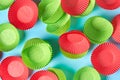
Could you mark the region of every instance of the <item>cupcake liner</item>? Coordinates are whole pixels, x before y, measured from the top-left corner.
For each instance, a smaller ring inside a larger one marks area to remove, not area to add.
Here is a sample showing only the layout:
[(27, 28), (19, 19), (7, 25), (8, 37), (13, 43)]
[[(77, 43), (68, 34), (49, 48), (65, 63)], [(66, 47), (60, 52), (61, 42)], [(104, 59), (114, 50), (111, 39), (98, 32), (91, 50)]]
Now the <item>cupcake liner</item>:
[(119, 14), (113, 18), (112, 22), (114, 29), (114, 33), (113, 31), (112, 37), (116, 42), (120, 43), (120, 36), (119, 38), (120, 34), (120, 26), (119, 28), (120, 24), (120, 14)]
[(89, 4), (87, 8), (83, 13), (78, 16), (78, 17), (82, 17), (87, 15), (91, 13), (95, 6), (95, 0), (90, 0)]
[(85, 34), (90, 40), (92, 43), (96, 43), (97, 44), (102, 43), (108, 40), (112, 34), (113, 32), (113, 27), (111, 23), (105, 19), (101, 17), (95, 16), (96, 17), (92, 17), (87, 20), (84, 26), (84, 30), (83, 30)]
[(100, 73), (104, 75), (109, 75), (115, 73), (120, 67), (120, 62), (119, 64), (120, 58), (120, 54), (119, 53), (120, 51), (119, 50), (114, 44), (110, 43), (106, 43), (99, 45), (93, 52), (91, 58), (92, 63), (95, 69)]
[(86, 55), (88, 51), (82, 53), (76, 54), (75, 54), (68, 52), (64, 51), (61, 47), (60, 49), (61, 51), (64, 56), (74, 59), (81, 58)]
[(69, 29), (70, 25), (70, 15), (66, 14), (63, 15), (65, 16), (63, 16), (58, 20), (59, 21), (53, 24), (48, 24), (47, 26), (47, 30), (46, 28), (47, 32), (48, 32), (59, 36), (64, 33)]
[(49, 24), (57, 22), (62, 16), (64, 13), (62, 9), (61, 8), (60, 4), (60, 0), (52, 0), (51, 2), (47, 1), (41, 1), (41, 3), (39, 5), (39, 18), (45, 23)]
[(84, 67), (77, 71), (74, 77), (74, 80), (89, 80), (87, 79), (92, 80), (101, 80), (99, 73), (93, 68), (91, 67), (86, 67), (88, 66)]
[(118, 8), (120, 4), (120, 0), (96, 0), (96, 3), (101, 7), (105, 9), (112, 10)]
[[(36, 5), (33, 1), (29, 0), (25, 0), (27, 1), (22, 0), (16, 0), (11, 6), (8, 13), (8, 17), (11, 24), (12, 24), (17, 28), (21, 30), (25, 30), (29, 29), (33, 27), (37, 21), (38, 17), (38, 9)], [(23, 4), (23, 1), (25, 2)]]
[(66, 80), (66, 77), (63, 71), (59, 69), (55, 68), (49, 68), (48, 70), (52, 72), (57, 75), (58, 79), (59, 80)]
[(57, 76), (53, 73), (52, 72), (45, 70), (47, 71), (43, 70), (45, 71), (41, 70), (43, 71), (39, 71), (34, 74), (33, 75), (30, 80), (58, 80)]
[(38, 38), (34, 38), (29, 40), (28, 40), (25, 45), (22, 52), (22, 58), (24, 62), (26, 65), (27, 66), (31, 69), (33, 69), (33, 70), (42, 68), (47, 65), (50, 61), (52, 57), (52, 49), (50, 45), (44, 41)]
[(83, 33), (79, 31), (79, 33), (76, 29), (75, 31), (71, 31), (64, 34), (60, 36), (59, 40), (59, 44), (62, 49), (67, 52), (69, 52), (75, 54), (79, 54), (85, 52), (89, 49), (90, 45), (90, 44), (87, 38)]
[(6, 9), (11, 6), (14, 1), (15, 0), (0, 0), (0, 10), (2, 10)]
[(64, 11), (69, 14), (73, 16), (77, 16), (83, 13), (87, 8), (89, 4), (89, 0), (61, 0), (61, 5)]
[(9, 51), (13, 49), (18, 45), (19, 41), (20, 37), (19, 39), (19, 34), (16, 28), (14, 28), (14, 26), (9, 23), (2, 23), (4, 24), (0, 24), (0, 51), (4, 51), (5, 52)]
[(14, 56), (11, 56), (6, 58), (2, 61), (0, 69), (2, 73), (1, 72), (1, 76), (2, 80), (24, 80), (22, 79), (26, 80), (28, 77), (29, 72), (28, 69), (23, 63), (22, 59), (18, 57)]

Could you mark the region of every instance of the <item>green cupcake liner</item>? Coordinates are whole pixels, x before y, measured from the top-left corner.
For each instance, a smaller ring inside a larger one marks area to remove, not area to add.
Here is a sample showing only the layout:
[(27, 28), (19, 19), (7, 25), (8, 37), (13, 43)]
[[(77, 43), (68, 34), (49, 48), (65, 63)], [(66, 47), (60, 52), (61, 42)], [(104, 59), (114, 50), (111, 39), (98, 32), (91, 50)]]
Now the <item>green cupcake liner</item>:
[(6, 9), (11, 6), (14, 1), (15, 0), (0, 0), (0, 10), (2, 10)]
[(66, 57), (74, 59), (81, 58), (86, 55), (88, 51), (78, 54), (74, 54), (69, 52), (67, 52), (60, 48), (60, 50), (65, 57), (66, 55)]
[(34, 69), (39, 69), (45, 67), (50, 61), (52, 57), (52, 49), (50, 45), (44, 41), (38, 38), (35, 38), (31, 39), (26, 42), (24, 47), (22, 51), (22, 57), (23, 61), (26, 65), (28, 67), (31, 69), (36, 70)]
[(4, 24), (0, 24), (0, 51), (2, 51), (6, 52), (11, 50), (15, 48), (18, 44), (20, 39), (19, 34), (17, 30), (12, 24), (8, 23), (2, 23)]
[(88, 8), (79, 16), (77, 17), (82, 17), (87, 15), (91, 13), (95, 6), (95, 0), (90, 0), (90, 2)]
[(65, 13), (63, 17), (62, 15), (62, 18), (57, 22), (53, 24), (48, 24), (47, 26), (47, 30), (46, 28), (47, 32), (57, 35), (58, 36), (59, 36), (67, 31), (70, 27), (70, 15), (66, 14)]
[(74, 80), (101, 80), (99, 73), (93, 68), (91, 67), (83, 67), (83, 68), (77, 71), (74, 77)]
[(111, 23), (107, 20), (101, 17), (95, 16), (96, 17), (92, 17), (87, 20), (84, 26), (84, 30), (83, 31), (88, 38), (89, 38), (92, 43), (98, 44), (103, 43), (109, 39), (113, 32), (113, 27)]
[(56, 74), (58, 78), (58, 80), (66, 80), (66, 77), (63, 71), (59, 69), (55, 68), (49, 68), (48, 70)]
[(60, 5), (60, 0), (52, 0), (50, 3), (49, 0), (47, 1), (43, 1), (45, 0), (41, 1), (41, 3), (39, 5), (39, 18), (44, 22), (48, 24), (57, 22), (63, 15), (64, 13)]

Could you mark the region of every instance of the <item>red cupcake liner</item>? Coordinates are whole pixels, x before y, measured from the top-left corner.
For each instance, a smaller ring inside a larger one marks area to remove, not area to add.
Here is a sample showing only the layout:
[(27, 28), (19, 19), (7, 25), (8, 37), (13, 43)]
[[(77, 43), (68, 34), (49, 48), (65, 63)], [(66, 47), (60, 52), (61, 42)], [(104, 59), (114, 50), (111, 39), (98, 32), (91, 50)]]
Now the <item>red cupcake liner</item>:
[(57, 76), (53, 73), (49, 71), (45, 70), (47, 71), (44, 70), (43, 71), (39, 71), (34, 74), (33, 75), (30, 80), (58, 80)]
[(101, 7), (105, 9), (112, 10), (118, 8), (120, 5), (120, 0), (96, 0), (96, 3)]
[(24, 65), (22, 59), (18, 57), (12, 56), (5, 58), (2, 62), (0, 68), (0, 70), (1, 74), (0, 74), (2, 79), (5, 80), (26, 80), (28, 77), (29, 72), (28, 68)]
[(119, 63), (120, 59), (120, 51), (119, 50), (114, 44), (110, 43), (106, 43), (99, 45), (93, 52), (91, 58), (92, 63), (95, 69), (100, 73), (104, 75), (109, 75), (115, 73), (120, 67), (120, 61)]
[(113, 18), (112, 22), (114, 29), (114, 31), (112, 37), (116, 42), (120, 43), (120, 14), (119, 14)]
[(90, 0), (61, 0), (61, 5), (64, 11), (69, 14), (73, 16), (77, 16), (83, 13), (87, 8), (90, 2)]
[(67, 52), (75, 54), (79, 54), (85, 52), (89, 49), (90, 45), (90, 43), (86, 36), (81, 32), (77, 30), (75, 30), (68, 32), (63, 34), (63, 35), (60, 36), (59, 40), (59, 44), (62, 49)]
[(8, 13), (8, 17), (11, 24), (12, 24), (17, 28), (21, 30), (25, 30), (29, 29), (33, 27), (37, 21), (38, 17), (38, 9), (35, 3), (31, 0), (16, 0), (11, 6)]

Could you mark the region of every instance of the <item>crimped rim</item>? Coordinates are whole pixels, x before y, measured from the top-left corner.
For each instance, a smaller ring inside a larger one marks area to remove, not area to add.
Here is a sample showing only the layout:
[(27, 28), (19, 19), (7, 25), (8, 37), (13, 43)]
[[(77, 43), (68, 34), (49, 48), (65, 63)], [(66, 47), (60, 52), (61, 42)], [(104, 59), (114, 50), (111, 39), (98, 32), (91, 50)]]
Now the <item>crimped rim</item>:
[[(0, 49), (1, 51), (4, 51), (6, 52), (11, 50), (16, 47), (18, 44), (20, 39), (20, 37), (19, 34), (16, 28), (14, 28), (14, 26), (11, 24), (10, 23), (3, 23), (3, 24), (0, 24), (0, 36), (3, 31), (5, 31), (5, 30), (11, 30), (12, 31), (12, 35), (14, 33), (14, 34), (16, 38), (15, 39), (14, 42), (11, 45), (8, 45), (8, 46), (6, 44), (2, 43), (2, 41), (0, 40)], [(12, 36), (6, 33), (6, 35), (9, 35), (8, 37), (11, 36), (12, 39)], [(8, 32), (8, 31), (7, 32)], [(5, 34), (4, 34), (5, 35)], [(0, 37), (1, 37), (1, 36)], [(7, 37), (7, 36), (6, 37)]]
[[(86, 22), (84, 26), (84, 30), (83, 31), (88, 38), (89, 38), (92, 43), (98, 43), (96, 44), (102, 43), (108, 40), (111, 36), (113, 32), (113, 27), (111, 23), (107, 20), (103, 18), (98, 16), (94, 16), (94, 17), (89, 18)], [(101, 26), (103, 27), (100, 27)]]
[[(94, 68), (90, 67), (87, 66), (80, 69), (76, 73), (74, 77), (74, 80), (83, 80), (84, 78), (88, 78), (89, 80), (101, 80), (99, 73)], [(88, 75), (88, 74), (90, 74)], [(89, 75), (91, 75), (89, 76)]]
[(52, 72), (57, 75), (58, 79), (59, 80), (66, 80), (66, 77), (63, 71), (59, 69), (55, 68), (49, 68), (48, 70)]
[[(24, 62), (29, 68), (34, 69), (38, 69), (43, 67), (47, 65), (50, 61), (52, 57), (52, 49), (50, 45), (44, 41), (38, 38), (34, 38), (29, 40), (28, 40), (25, 45), (22, 52), (22, 58)], [(30, 49), (31, 50), (35, 51), (34, 48), (37, 49), (35, 48), (39, 48), (37, 47), (42, 48), (43, 46), (43, 49), (39, 50), (41, 51), (42, 50), (42, 52), (42, 54), (40, 54), (39, 52), (39, 57), (43, 55), (43, 57), (38, 59), (40, 61), (35, 61), (37, 60), (35, 54), (37, 54), (38, 54), (38, 52), (34, 53), (34, 54), (30, 53)], [(31, 55), (35, 56), (32, 58), (30, 58)], [(47, 53), (45, 53), (43, 52), (44, 50), (45, 52), (46, 50), (47, 52)], [(45, 46), (47, 49), (45, 50)], [(48, 51), (47, 50), (49, 50), (48, 49), (50, 50)]]
[[(101, 7), (105, 9), (112, 10), (118, 8), (120, 4), (120, 1), (118, 0), (116, 0), (116, 2), (111, 4), (106, 3), (105, 0), (96, 0), (96, 3)], [(108, 2), (110, 3), (110, 0)], [(106, 1), (107, 1), (108, 0), (106, 0)], [(113, 0), (111, 0), (111, 1), (112, 1)], [(114, 0), (114, 1), (115, 1), (115, 0)]]
[[(107, 43), (102, 44), (97, 47), (93, 52), (91, 58), (92, 63), (95, 69), (100, 73), (104, 75), (109, 75), (117, 71), (120, 67), (120, 62), (119, 64), (120, 58), (119, 50), (114, 44), (110, 43), (107, 42)], [(107, 60), (104, 60), (105, 59)]]
[(63, 55), (69, 58), (75, 59), (80, 58), (81, 58), (86, 55), (88, 51), (78, 54), (76, 54), (65, 51), (61, 48), (60, 49)]
[[(61, 35), (59, 39), (59, 44), (61, 48), (65, 51), (75, 54), (79, 54), (85, 52), (89, 49), (90, 45), (89, 41), (85, 35), (81, 32), (77, 30), (72, 30), (74, 31), (70, 31), (66, 33)], [(77, 39), (74, 40), (73, 38), (73, 37)], [(73, 42), (70, 41), (73, 40), (75, 41), (71, 41)], [(70, 36), (71, 35), (73, 36)]]
[(53, 73), (47, 70), (43, 70), (39, 71), (33, 74), (30, 80), (38, 80), (41, 76), (41, 78), (44, 77), (51, 78), (51, 80), (58, 80), (57, 76)]
[[(1, 78), (4, 80), (24, 80), (22, 79), (26, 80), (28, 77), (29, 72), (28, 69), (23, 63), (22, 59), (18, 57), (14, 56), (10, 56), (6, 58), (2, 61), (0, 69), (2, 73), (1, 74)], [(8, 67), (11, 62), (12, 62), (15, 61), (19, 62), (23, 65), (24, 71), (22, 75), (18, 77), (13, 77), (9, 74), (7, 70), (8, 70)]]
[[(11, 6), (8, 12), (8, 18), (11, 24), (12, 24), (17, 28), (21, 30), (27, 30), (33, 27), (37, 21), (38, 17), (38, 10), (37, 5), (32, 1), (30, 0), (18, 0), (14, 2)], [(32, 20), (26, 23), (25, 21), (25, 23), (20, 21), (17, 16), (18, 10), (22, 7), (23, 7), (26, 6), (30, 8), (32, 11), (33, 9), (33, 16)], [(24, 1), (24, 3), (22, 2)]]

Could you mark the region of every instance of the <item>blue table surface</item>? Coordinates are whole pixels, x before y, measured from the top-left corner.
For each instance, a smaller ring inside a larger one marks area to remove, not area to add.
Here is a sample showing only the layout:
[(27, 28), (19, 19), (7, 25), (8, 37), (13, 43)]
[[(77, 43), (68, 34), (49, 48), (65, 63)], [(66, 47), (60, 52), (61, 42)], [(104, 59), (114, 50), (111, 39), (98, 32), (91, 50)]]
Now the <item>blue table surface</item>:
[[(51, 61), (46, 67), (42, 68), (42, 71), (44, 68), (44, 70), (50, 67), (53, 67), (62, 69), (65, 73), (67, 77), (67, 80), (73, 80), (73, 77), (77, 70), (85, 66), (92, 66), (90, 58), (91, 58), (91, 54), (93, 50), (97, 45), (95, 45), (91, 44), (91, 47), (88, 53), (85, 57), (78, 59), (70, 59), (62, 55), (59, 49), (58, 40), (59, 37), (58, 37), (47, 32), (46, 31), (46, 24), (42, 22), (39, 19), (38, 21), (32, 29), (25, 31), (23, 32), (25, 32), (25, 36), (21, 39), (21, 41), (17, 47), (11, 51), (7, 52), (4, 52), (1, 58), (0, 57), (0, 62), (5, 58), (9, 56), (21, 56), (21, 52), (25, 42), (30, 39), (33, 38), (40, 38), (50, 43), (53, 48), (53, 53), (54, 55), (52, 60)], [(95, 6), (94, 11), (93, 9), (92, 13), (85, 17), (79, 18), (77, 18), (71, 17), (71, 28), (68, 30), (81, 30), (82, 32), (84, 24), (87, 19), (92, 16), (101, 16), (109, 20), (110, 21), (112, 20), (114, 16), (120, 13), (120, 9), (110, 10), (106, 10), (101, 8), (97, 6)], [(9, 9), (0, 11), (0, 24), (4, 23), (9, 22), (8, 19), (8, 10)], [(102, 79), (100, 80), (120, 80), (120, 70), (115, 73), (111, 75), (107, 76), (102, 76)], [(114, 43), (119, 47), (120, 45), (116, 43), (112, 40), (108, 40)], [(33, 71), (33, 73), (34, 73), (40, 70), (35, 70), (37, 71)]]

